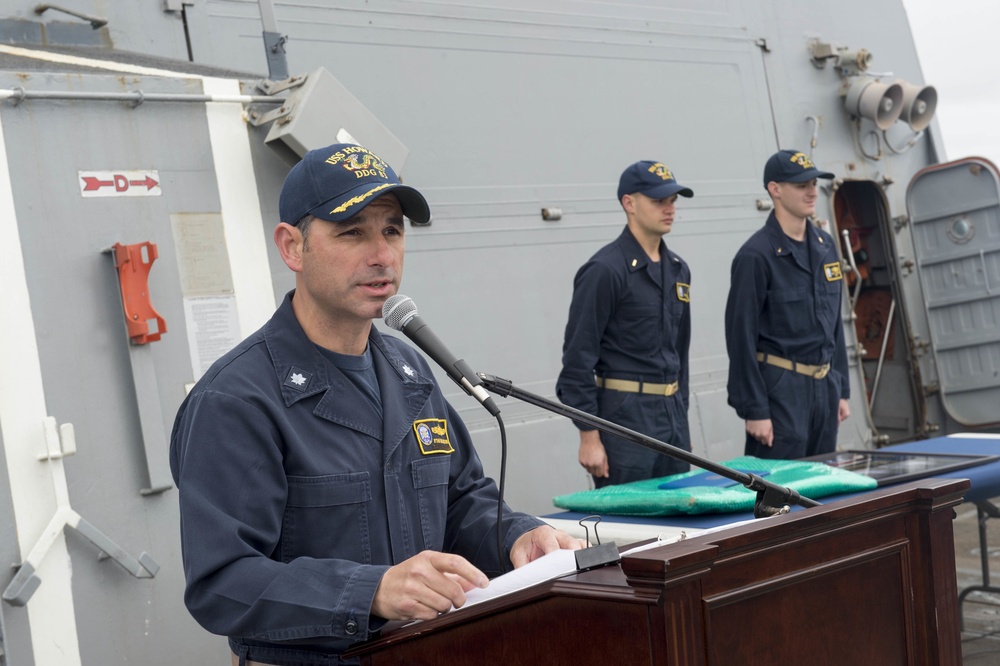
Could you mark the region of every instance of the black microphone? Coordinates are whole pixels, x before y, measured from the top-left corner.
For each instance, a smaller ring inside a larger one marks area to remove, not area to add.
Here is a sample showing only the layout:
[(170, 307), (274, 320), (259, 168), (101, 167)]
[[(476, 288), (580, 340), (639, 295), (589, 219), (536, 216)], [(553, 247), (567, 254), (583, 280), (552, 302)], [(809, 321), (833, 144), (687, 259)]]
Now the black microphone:
[(456, 358), (433, 332), (422, 318), (418, 315), (416, 306), (412, 299), (399, 293), (387, 299), (382, 308), (383, 319), (389, 327), (404, 334), (445, 370), (449, 377), (462, 387), (467, 393), (477, 399), (494, 417), (501, 412), (485, 388), (481, 379), (464, 360)]

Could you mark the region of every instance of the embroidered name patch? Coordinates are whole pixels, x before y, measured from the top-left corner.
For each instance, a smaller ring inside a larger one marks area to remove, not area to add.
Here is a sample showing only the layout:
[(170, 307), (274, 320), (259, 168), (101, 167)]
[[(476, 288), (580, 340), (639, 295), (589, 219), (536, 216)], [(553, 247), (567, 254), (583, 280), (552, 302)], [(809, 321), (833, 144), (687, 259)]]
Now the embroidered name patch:
[(677, 297), (680, 301), (688, 303), (690, 302), (690, 286), (687, 284), (678, 282), (676, 285), (676, 289)]
[(441, 454), (455, 452), (448, 435), (447, 424), (444, 419), (424, 419), (413, 422), (413, 427), (422, 455)]
[(840, 262), (834, 262), (823, 266), (825, 277), (830, 282), (840, 280), (843, 278), (841, 265)]

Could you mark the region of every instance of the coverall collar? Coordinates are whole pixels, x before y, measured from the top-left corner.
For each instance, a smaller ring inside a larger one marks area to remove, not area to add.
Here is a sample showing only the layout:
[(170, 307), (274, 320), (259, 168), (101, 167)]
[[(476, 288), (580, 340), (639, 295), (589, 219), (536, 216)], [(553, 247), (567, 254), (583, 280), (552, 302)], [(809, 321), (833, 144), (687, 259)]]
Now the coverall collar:
[[(399, 442), (403, 433), (425, 404), (434, 388), (433, 379), (423, 376), (419, 369), (409, 364), (384, 342), (380, 332), (372, 325), (368, 341), (379, 383), (384, 417), (381, 422), (373, 410), (369, 413), (358, 409), (358, 404), (366, 404), (356, 386), (339, 370), (328, 362), (313, 342), (309, 340), (294, 314), (291, 303), (294, 294), (294, 289), (288, 293), (275, 315), (265, 326), (264, 337), (281, 389), (285, 405), (289, 406), (305, 398), (325, 392), (314, 413), (318, 416), (391, 443)], [(358, 400), (346, 400), (335, 397), (357, 392)]]
[(776, 256), (792, 256), (796, 262), (803, 270), (814, 271), (824, 260), (831, 249), (830, 244), (823, 237), (819, 229), (807, 221), (805, 231), (805, 244), (800, 247), (796, 246), (783, 231), (773, 211), (769, 215), (765, 225), (766, 236)]

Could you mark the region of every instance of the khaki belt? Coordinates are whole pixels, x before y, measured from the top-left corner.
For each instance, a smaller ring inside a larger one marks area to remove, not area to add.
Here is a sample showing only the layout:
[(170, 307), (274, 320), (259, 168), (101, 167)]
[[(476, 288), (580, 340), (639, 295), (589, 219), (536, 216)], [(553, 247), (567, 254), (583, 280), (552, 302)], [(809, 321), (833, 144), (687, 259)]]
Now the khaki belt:
[(806, 375), (818, 380), (826, 377), (830, 369), (830, 364), (816, 365), (810, 365), (798, 363), (779, 357), (761, 352), (757, 352), (756, 357), (758, 361), (767, 363), (787, 370), (791, 370), (801, 374)]
[(676, 381), (669, 384), (658, 384), (627, 380), (608, 378), (596, 377), (596, 383), (598, 387), (623, 392), (638, 393), (663, 396), (670, 396), (675, 394), (679, 389), (679, 382)]
[[(245, 662), (246, 666), (270, 666), (262, 662), (253, 661), (248, 659)], [(239, 662), (239, 658), (236, 654), (232, 654), (232, 666), (238, 666)]]

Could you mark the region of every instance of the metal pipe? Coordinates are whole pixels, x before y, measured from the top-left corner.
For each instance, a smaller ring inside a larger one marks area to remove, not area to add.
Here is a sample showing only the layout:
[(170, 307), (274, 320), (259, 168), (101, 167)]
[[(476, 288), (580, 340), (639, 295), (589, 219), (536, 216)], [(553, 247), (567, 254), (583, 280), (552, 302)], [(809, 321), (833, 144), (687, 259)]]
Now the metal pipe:
[(11, 89), (0, 89), (0, 100), (12, 99), (16, 105), (28, 99), (51, 100), (106, 101), (128, 102), (138, 105), (144, 102), (175, 102), (198, 103), (218, 102), (223, 103), (262, 103), (281, 104), (285, 102), (285, 98), (257, 95), (212, 95), (157, 93), (145, 93), (141, 90), (120, 93), (114, 92), (39, 91), (31, 91), (19, 87)]
[(896, 305), (894, 297), (891, 303), (884, 334), (875, 376), (873, 383), (871, 395), (869, 402), (869, 410), (873, 409), (876, 397), (882, 369), (887, 348), (889, 337), (892, 333), (892, 329), (895, 307)]
[(278, 32), (273, 3), (269, 0), (259, 0), (258, 4), (260, 12), (262, 25), (265, 32)]
[(284, 47), (287, 38), (278, 32), (274, 9), (271, 0), (258, 0), (259, 7), (263, 29), (263, 38), (270, 80), (283, 80), (289, 78), (289, 72)]
[(861, 275), (856, 263), (851, 244), (850, 233), (848, 229), (840, 231), (843, 238), (843, 245), (850, 269), (856, 274), (855, 294), (849, 295), (849, 299), (851, 308), (852, 320), (856, 318), (855, 310), (857, 301), (862, 283)]

